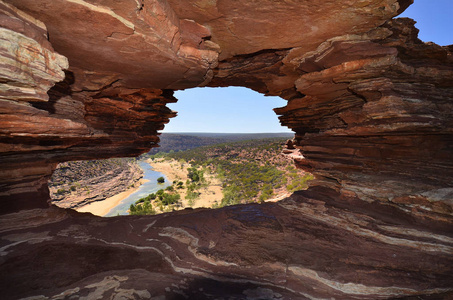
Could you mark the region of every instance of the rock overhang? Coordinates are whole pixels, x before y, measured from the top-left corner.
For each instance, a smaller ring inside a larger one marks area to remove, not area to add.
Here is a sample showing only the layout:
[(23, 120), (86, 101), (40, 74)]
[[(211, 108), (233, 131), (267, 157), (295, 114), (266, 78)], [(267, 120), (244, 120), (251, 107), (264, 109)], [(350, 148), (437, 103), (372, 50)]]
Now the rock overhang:
[[(398, 0), (360, 1), (359, 5), (354, 1), (306, 1), (302, 3), (298, 1), (171, 1), (96, 1), (70, 0), (44, 1), (11, 0), (6, 1), (33, 16), (37, 16), (47, 27), (50, 42), (56, 51), (69, 59), (70, 68), (91, 75), (91, 80), (99, 81), (106, 77), (113, 77), (121, 80), (125, 87), (136, 88), (182, 89), (208, 84), (213, 75), (212, 71), (217, 65), (218, 60), (223, 61), (238, 55), (249, 55), (264, 50), (291, 49), (295, 56), (314, 50), (324, 41), (339, 35), (363, 33), (381, 25), (399, 13), (402, 6)], [(79, 74), (76, 80), (83, 80), (85, 74)], [(96, 74), (100, 79), (93, 79)]]
[[(379, 172), (390, 178), (405, 178), (401, 188), (391, 187), (394, 179), (388, 180), (390, 187), (381, 190), (387, 200), (412, 194), (437, 194), (436, 189), (449, 188), (449, 164), (440, 167), (440, 162), (448, 153), (448, 87), (451, 83), (451, 60), (448, 47), (424, 44), (417, 39), (417, 31), (410, 20), (388, 21), (401, 12), (413, 1), (398, 1), (394, 0), (347, 2), (246, 1), (235, 3), (224, 1), (128, 1), (124, 2), (69, 0), (48, 1), (8, 0), (4, 6), (3, 23), (41, 43), (44, 51), (56, 51), (68, 57), (69, 67), (64, 57), (55, 53), (56, 64), (44, 56), (35, 66), (23, 64), (22, 68), (32, 70), (21, 78), (12, 79), (17, 86), (28, 85), (40, 95), (30, 103), (4, 102), (6, 112), (14, 106), (20, 116), (8, 115), (3, 137), (5, 163), (18, 167), (15, 149), (29, 162), (41, 157), (38, 169), (46, 169), (45, 165), (67, 160), (137, 155), (158, 144), (158, 132), (175, 114), (164, 105), (176, 101), (171, 91), (198, 86), (245, 86), (264, 94), (279, 96), (289, 101), (286, 107), (275, 109), (282, 123), (296, 132), (294, 145), (304, 153), (305, 158), (296, 162), (299, 166), (311, 170), (323, 183), (334, 181), (338, 187), (349, 186), (348, 192), (366, 190), (358, 181), (380, 180)], [(441, 168), (443, 176), (421, 183), (422, 178), (409, 169), (416, 162), (420, 151), (431, 155), (437, 167), (430, 168), (417, 161), (418, 167), (429, 173)], [(405, 150), (411, 130), (421, 130), (420, 142), (429, 140), (425, 149), (409, 152)], [(30, 100), (28, 89), (4, 88), (14, 99)], [(49, 77), (35, 86), (36, 74), (44, 74)], [(49, 101), (41, 89), (49, 89), (52, 82), (58, 82), (49, 92)], [(300, 30), (308, 26), (318, 28), (316, 34)], [(408, 93), (408, 84), (416, 80), (425, 82), (411, 86), (413, 93)], [(436, 105), (443, 108), (438, 117), (432, 111)], [(428, 145), (442, 148), (437, 152)], [(93, 158), (90, 149), (97, 149)], [(32, 104), (38, 100), (47, 104)], [(401, 162), (394, 165), (392, 158)], [(423, 188), (415, 193), (417, 185)], [(62, 82), (64, 68), (66, 77)]]
[[(2, 268), (5, 295), (15, 297), (36, 296), (36, 286), (44, 297), (75, 296), (101, 292), (140, 297), (186, 294), (195, 297), (220, 297), (225, 290), (241, 297), (366, 298), (451, 296), (452, 178), (451, 90), (453, 74), (451, 48), (419, 42), (412, 20), (389, 20), (413, 1), (224, 1), (220, 0), (160, 1), (63, 0), (51, 1), (8, 0), (1, 4), (3, 24), (11, 24), (9, 41), (21, 48), (23, 36), (36, 41), (36, 53), (53, 52), (63, 63), (54, 64), (39, 55), (35, 64), (23, 65), (24, 75), (2, 83), (4, 94), (14, 98), (1, 100), (0, 139), (1, 158), (0, 193)], [(137, 155), (158, 144), (158, 132), (175, 114), (164, 105), (175, 100), (171, 91), (202, 85), (219, 86), (240, 85), (288, 100), (288, 106), (276, 110), (283, 124), (296, 131), (290, 152), (301, 151), (305, 157), (293, 155), (297, 166), (311, 170), (317, 177), (316, 185), (279, 203), (226, 208), (219, 210), (185, 211), (170, 215), (105, 219), (46, 207), (49, 196), (46, 181), (59, 161)], [(62, 250), (69, 247), (80, 264), (74, 264)], [(64, 59), (55, 53), (68, 57), (69, 67), (63, 80)], [(104, 263), (101, 272), (93, 266), (101, 257)], [(13, 63), (4, 65), (4, 74), (13, 71)], [(70, 276), (63, 276), (71, 268), (78, 271)], [(36, 252), (43, 256), (45, 268), (37, 258)], [(50, 88), (49, 82), (57, 83), (43, 96), (42, 91)], [(20, 292), (11, 287), (20, 282)], [(43, 82), (36, 74), (47, 74)], [(36, 90), (34, 100), (28, 95)], [(31, 268), (39, 273), (24, 272)]]

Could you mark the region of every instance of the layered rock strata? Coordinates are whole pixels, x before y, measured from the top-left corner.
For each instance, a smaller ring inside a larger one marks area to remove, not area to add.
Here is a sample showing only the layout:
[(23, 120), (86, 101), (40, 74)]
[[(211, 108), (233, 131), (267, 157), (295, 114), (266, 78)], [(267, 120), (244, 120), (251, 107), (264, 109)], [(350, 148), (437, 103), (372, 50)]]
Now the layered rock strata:
[(334, 185), (346, 194), (354, 194), (367, 201), (392, 201), (400, 204), (419, 205), (427, 207), (448, 205), (445, 212), (450, 214), (453, 195), (453, 172), (452, 149), (453, 91), (453, 63), (452, 48), (423, 43), (417, 39), (417, 32), (411, 19), (397, 19), (389, 22), (379, 28), (360, 36), (355, 35), (343, 36), (326, 41), (315, 51), (308, 53), (294, 61), (302, 75), (295, 82), (296, 90), (303, 95), (289, 99), (288, 106), (276, 110), (282, 123), (293, 129), (296, 133), (294, 146), (302, 150), (304, 158), (295, 161), (297, 165), (315, 172), (319, 179)]
[(452, 113), (453, 59), (451, 46), (441, 47), (431, 43), (426, 44), (417, 39), (417, 32), (411, 19), (396, 19), (361, 35), (353, 34), (335, 37), (324, 42), (315, 50), (300, 55), (300, 49), (271, 50), (247, 56), (238, 56), (220, 62), (210, 86), (225, 85), (246, 86), (262, 93), (278, 96), (288, 100), (288, 105), (274, 110), (280, 115), (281, 123), (292, 129), (296, 134), (291, 146), (303, 153), (296, 160), (297, 165), (317, 175), (318, 184), (334, 187), (348, 194), (356, 194), (366, 201), (388, 201), (405, 202), (408, 197), (414, 197), (425, 203), (438, 202), (440, 207), (447, 203), (451, 207), (453, 196), (453, 178), (452, 151)]
[(30, 210), (25, 213), (3, 216), (0, 222), (2, 231), (0, 272), (2, 297), (9, 299), (28, 297), (35, 299), (70, 299), (86, 297), (90, 299), (114, 299), (125, 297), (132, 299), (394, 299), (404, 295), (410, 299), (447, 299), (453, 295), (452, 285), (453, 241), (450, 222), (438, 218), (434, 220), (401, 211), (380, 203), (367, 203), (357, 198), (342, 200), (339, 193), (320, 187), (297, 193), (279, 203), (256, 204), (227, 207), (216, 210), (187, 210), (157, 216), (101, 218), (55, 208)]
[[(8, 202), (10, 198), (31, 199), (34, 192), (37, 206), (45, 206), (47, 189), (45, 183), (56, 163), (61, 161), (138, 155), (158, 143), (157, 133), (174, 113), (165, 107), (166, 103), (174, 101), (172, 90), (204, 85), (223, 86), (236, 84), (229, 79), (232, 70), (241, 75), (239, 84), (264, 92), (289, 96), (294, 89), (294, 82), (300, 74), (294, 71), (294, 65), (284, 63), (292, 57), (296, 58), (316, 49), (324, 40), (343, 34), (356, 34), (376, 27), (403, 10), (411, 1), (384, 0), (380, 1), (362, 1), (360, 5), (350, 2), (339, 4), (332, 2), (320, 4), (313, 0), (303, 4), (290, 1), (276, 2), (241, 2), (243, 10), (227, 2), (129, 1), (120, 4), (115, 1), (54, 0), (50, 1), (9, 0), (3, 5), (4, 24), (16, 24), (17, 32), (25, 31), (38, 43), (53, 51), (52, 47), (69, 59), (69, 67), (64, 63), (54, 72), (49, 65), (47, 77), (58, 83), (49, 92), (49, 101), (41, 92), (49, 86), (44, 84), (39, 92), (43, 101), (26, 102), (27, 95), (20, 95), (22, 101), (5, 102), (5, 119), (1, 137), (5, 146), (2, 150), (2, 164), (6, 166), (7, 173), (17, 173), (14, 179), (3, 178), (4, 184), (0, 195), (4, 209), (12, 211), (21, 207), (16, 201)], [(301, 28), (308, 24), (307, 30), (298, 34), (285, 34), (290, 22)], [(330, 16), (335, 16), (337, 26), (330, 26)], [(224, 66), (231, 61), (239, 64), (229, 69)], [(224, 65), (217, 69), (218, 57)], [(24, 181), (26, 174), (37, 174)], [(20, 47), (20, 41), (15, 41), (15, 47)], [(285, 21), (276, 23), (275, 17)], [(20, 53), (14, 59), (21, 61)], [(282, 68), (276, 70), (275, 63)], [(28, 206), (33, 202), (25, 200)], [(38, 65), (46, 65), (47, 60)], [(264, 83), (268, 88), (260, 88)], [(62, 73), (66, 68), (64, 80)]]
[(116, 195), (129, 189), (140, 185), (140, 181), (143, 177), (143, 171), (133, 159), (119, 158), (102, 160), (66, 162), (59, 164), (53, 174), (49, 183), (50, 194), (52, 199), (52, 204), (56, 205), (62, 208), (78, 208), (97, 201), (102, 201), (108, 198)]
[[(320, 1), (167, 1), (55, 0), (50, 1), (12, 0), (0, 3), (0, 164), (0, 217), (1, 294), (8, 298), (150, 298), (154, 297), (208, 299), (381, 299), (411, 297), (426, 299), (453, 297), (452, 240), (453, 141), (451, 100), (453, 83), (452, 48), (419, 42), (411, 20), (390, 20), (413, 2), (404, 0)], [(158, 216), (104, 219), (48, 207), (49, 194), (47, 182), (57, 163), (63, 161), (139, 155), (158, 143), (158, 131), (176, 114), (164, 105), (175, 100), (173, 90), (205, 85), (214, 86), (243, 86), (288, 100), (288, 106), (276, 110), (282, 122), (297, 133), (287, 150), (298, 165), (317, 175), (317, 185), (280, 203), (183, 212)]]
[[(2, 43), (2, 90), (1, 108), (0, 161), (3, 169), (0, 175), (0, 205), (3, 212), (12, 211), (27, 207), (47, 207), (49, 198), (47, 182), (57, 163), (64, 161), (91, 158), (103, 158), (127, 156), (136, 156), (156, 146), (158, 141), (157, 133), (176, 113), (167, 108), (165, 104), (176, 101), (171, 90), (144, 88), (125, 88), (115, 76), (77, 69), (62, 71), (69, 68), (67, 59), (55, 53), (46, 38), (47, 34), (44, 24), (6, 4), (1, 4), (4, 40), (8, 42)], [(81, 81), (76, 80), (77, 75), (81, 77)], [(49, 92), (43, 94), (42, 89)]]

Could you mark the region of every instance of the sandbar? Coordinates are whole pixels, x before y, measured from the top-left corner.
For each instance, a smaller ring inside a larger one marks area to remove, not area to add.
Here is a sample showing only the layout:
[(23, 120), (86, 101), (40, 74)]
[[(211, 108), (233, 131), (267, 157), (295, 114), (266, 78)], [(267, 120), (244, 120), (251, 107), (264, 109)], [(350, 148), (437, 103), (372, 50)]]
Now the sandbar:
[(101, 201), (97, 201), (76, 209), (79, 212), (89, 212), (95, 215), (100, 216), (105, 216), (110, 210), (118, 205), (125, 199), (133, 193), (137, 191), (141, 185), (149, 180), (141, 179), (138, 183), (134, 184), (137, 186)]
[[(183, 209), (187, 207), (198, 208), (211, 208), (216, 203), (220, 203), (223, 197), (221, 182), (214, 174), (204, 173), (205, 178), (209, 183), (206, 187), (199, 189), (200, 194), (198, 198), (190, 202), (184, 196), (188, 193), (186, 188), (176, 190), (181, 196), (181, 202), (182, 206), (178, 209)], [(186, 162), (181, 162), (173, 159), (169, 160), (161, 158), (149, 159), (146, 162), (152, 166), (153, 170), (164, 174), (171, 183), (175, 181), (182, 181), (185, 185), (188, 178), (188, 173), (187, 169), (192, 166)]]

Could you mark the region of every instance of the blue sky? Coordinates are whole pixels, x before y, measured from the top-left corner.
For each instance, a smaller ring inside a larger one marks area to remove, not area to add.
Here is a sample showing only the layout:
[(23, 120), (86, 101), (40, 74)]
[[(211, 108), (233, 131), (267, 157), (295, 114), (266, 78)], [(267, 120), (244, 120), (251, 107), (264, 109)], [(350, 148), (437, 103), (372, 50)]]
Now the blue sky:
[[(204, 132), (237, 133), (286, 132), (291, 130), (280, 125), (277, 116), (272, 110), (272, 108), (286, 106), (286, 101), (278, 97), (266, 97), (249, 89), (237, 87), (228, 88), (196, 88), (175, 92), (175, 97), (179, 99), (177, 103), (167, 105), (173, 110), (178, 112), (178, 116), (170, 119), (170, 123), (165, 126), (164, 132)], [(432, 41), (440, 45), (448, 45), (453, 44), (453, 0), (415, 0), (414, 4), (409, 7), (400, 17), (408, 17), (417, 21), (416, 27), (420, 30), (419, 37), (424, 42)]]
[(174, 118), (170, 119), (170, 123), (165, 126), (164, 132), (209, 132), (234, 133), (290, 132), (289, 128), (280, 126), (277, 115), (271, 110), (276, 107), (281, 107), (286, 105), (286, 101), (279, 97), (267, 97), (247, 88), (239, 87), (230, 87), (226, 88), (197, 88), (174, 92), (178, 102), (168, 105), (171, 109), (178, 112), (178, 116)]
[(397, 17), (408, 17), (413, 19), (417, 22), (415, 27), (419, 29), (419, 39), (425, 42), (431, 41), (443, 46), (453, 44), (453, 0), (415, 0), (413, 4), (402, 14)]

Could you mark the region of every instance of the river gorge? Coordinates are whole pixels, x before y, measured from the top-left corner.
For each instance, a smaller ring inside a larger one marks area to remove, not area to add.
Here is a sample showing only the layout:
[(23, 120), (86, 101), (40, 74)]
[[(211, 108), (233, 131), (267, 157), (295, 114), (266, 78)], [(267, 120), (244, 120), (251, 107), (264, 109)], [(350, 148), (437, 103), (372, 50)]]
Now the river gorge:
[[(152, 166), (148, 163), (144, 161), (137, 162), (144, 172), (143, 177), (145, 181), (137, 190), (126, 198), (121, 201), (118, 205), (114, 207), (105, 215), (106, 217), (120, 215), (127, 215), (129, 208), (131, 204), (135, 204), (136, 201), (152, 193), (156, 193), (160, 189), (164, 189), (172, 184), (165, 175), (159, 172), (153, 170)], [(159, 177), (163, 177), (166, 179), (164, 183), (158, 183), (157, 180)]]
[[(452, 299), (453, 293), (453, 47), (420, 41), (414, 20), (396, 17), (413, 4), (413, 0), (302, 1), (240, 0), (236, 1), (174, 0), (0, 0), (0, 295), (7, 299), (310, 299)], [(176, 113), (166, 106), (177, 101), (174, 91), (206, 86), (211, 87), (241, 86), (286, 100), (286, 106), (274, 110), (282, 124), (295, 133), (284, 150), (298, 168), (311, 173), (316, 178), (308, 190), (296, 191), (278, 203), (250, 204), (211, 209), (190, 209), (150, 216), (123, 216), (104, 218), (52, 205), (48, 183), (59, 162), (140, 156), (159, 144), (159, 133)]]

